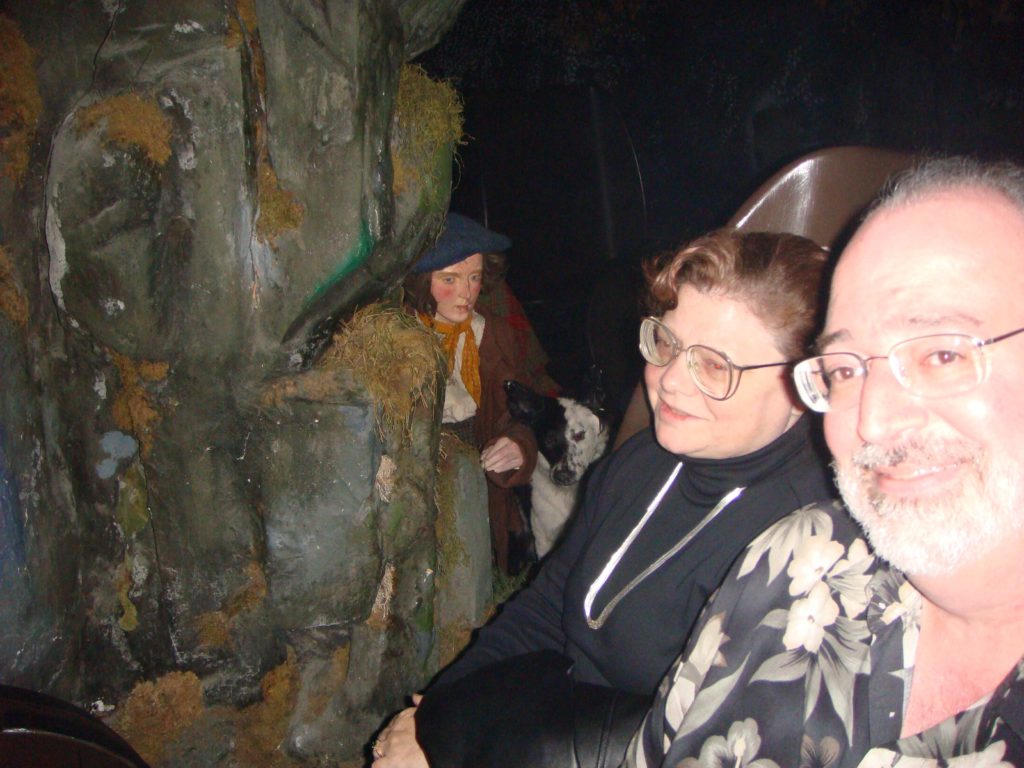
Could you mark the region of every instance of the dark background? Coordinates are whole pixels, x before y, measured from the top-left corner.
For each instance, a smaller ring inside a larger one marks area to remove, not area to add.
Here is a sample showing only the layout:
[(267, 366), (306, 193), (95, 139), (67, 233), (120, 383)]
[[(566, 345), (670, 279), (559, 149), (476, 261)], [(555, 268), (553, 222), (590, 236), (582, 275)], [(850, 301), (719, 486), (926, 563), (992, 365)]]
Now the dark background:
[[(756, 187), (784, 164), (812, 150), (832, 145), (861, 144), (919, 152), (956, 153), (1021, 160), (1024, 154), (1024, 3), (1007, 0), (917, 0), (912, 2), (804, 0), (759, 3), (734, 0), (469, 0), (449, 34), (417, 61), (434, 77), (450, 79), (464, 97), (468, 143), (461, 148), (452, 206), (513, 238), (509, 279), (551, 358), (550, 373), (565, 386), (578, 386), (583, 371), (596, 358), (608, 367), (615, 402), (620, 402), (640, 368), (634, 342), (636, 281), (640, 258), (722, 224)], [(627, 362), (608, 364), (609, 354)]]

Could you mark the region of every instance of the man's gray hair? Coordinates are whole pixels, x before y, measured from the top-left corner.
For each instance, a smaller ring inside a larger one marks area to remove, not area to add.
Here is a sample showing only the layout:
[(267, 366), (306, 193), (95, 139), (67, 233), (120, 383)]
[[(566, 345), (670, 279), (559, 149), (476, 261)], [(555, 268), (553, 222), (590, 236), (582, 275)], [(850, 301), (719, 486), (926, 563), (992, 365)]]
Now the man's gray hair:
[(912, 203), (931, 195), (952, 190), (977, 189), (991, 191), (1009, 200), (1024, 217), (1024, 167), (1007, 161), (986, 163), (970, 157), (945, 157), (926, 160), (892, 178), (868, 212), (868, 218), (878, 212)]

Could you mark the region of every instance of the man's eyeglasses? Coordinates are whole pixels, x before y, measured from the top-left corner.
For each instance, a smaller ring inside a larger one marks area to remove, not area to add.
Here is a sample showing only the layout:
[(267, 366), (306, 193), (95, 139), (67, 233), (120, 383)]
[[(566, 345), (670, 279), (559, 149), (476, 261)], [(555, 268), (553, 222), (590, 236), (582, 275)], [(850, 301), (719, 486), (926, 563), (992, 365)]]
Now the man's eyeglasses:
[(822, 413), (849, 408), (859, 403), (870, 361), (886, 359), (897, 383), (915, 395), (927, 398), (937, 398), (964, 393), (981, 384), (988, 374), (988, 358), (985, 351), (986, 347), (1024, 332), (1024, 327), (1005, 334), (984, 340), (964, 334), (937, 334), (908, 339), (893, 346), (887, 354), (864, 357), (848, 352), (833, 352), (806, 359), (795, 366), (793, 375), (800, 397), (809, 408)]
[(715, 400), (725, 400), (733, 396), (738, 388), (743, 371), (755, 369), (790, 365), (786, 362), (752, 365), (740, 365), (733, 363), (726, 354), (709, 347), (701, 345), (683, 346), (665, 325), (653, 317), (647, 317), (641, 322), (639, 338), (639, 349), (646, 362), (659, 367), (666, 366), (680, 355), (685, 355), (686, 368), (694, 383), (702, 393)]

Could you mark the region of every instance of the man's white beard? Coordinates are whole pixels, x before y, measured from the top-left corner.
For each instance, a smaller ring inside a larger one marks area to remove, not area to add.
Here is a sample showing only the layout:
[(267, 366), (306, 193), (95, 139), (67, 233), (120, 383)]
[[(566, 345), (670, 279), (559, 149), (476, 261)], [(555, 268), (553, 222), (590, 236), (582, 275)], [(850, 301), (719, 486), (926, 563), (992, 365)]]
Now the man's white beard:
[[(993, 455), (962, 440), (909, 440), (896, 448), (885, 449), (866, 444), (856, 451), (851, 462), (833, 462), (838, 486), (849, 510), (862, 526), (877, 553), (908, 575), (946, 575), (963, 564), (978, 560), (1013, 533), (1024, 528), (1024, 480), (1020, 467), (1004, 455)], [(904, 460), (920, 466), (961, 464), (959, 486), (930, 496), (903, 498), (884, 495), (874, 484), (872, 467), (898, 466)]]

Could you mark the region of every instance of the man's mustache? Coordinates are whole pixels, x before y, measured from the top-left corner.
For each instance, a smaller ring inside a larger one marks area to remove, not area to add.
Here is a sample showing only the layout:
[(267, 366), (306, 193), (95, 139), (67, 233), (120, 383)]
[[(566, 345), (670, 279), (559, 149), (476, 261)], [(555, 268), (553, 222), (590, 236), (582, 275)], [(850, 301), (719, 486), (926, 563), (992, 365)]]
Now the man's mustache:
[(892, 446), (884, 447), (873, 444), (866, 443), (856, 450), (852, 458), (853, 465), (859, 470), (868, 471), (881, 467), (896, 466), (906, 462), (925, 465), (930, 464), (935, 465), (957, 463), (978, 463), (981, 453), (981, 448), (964, 440), (934, 439), (926, 441), (916, 437)]

